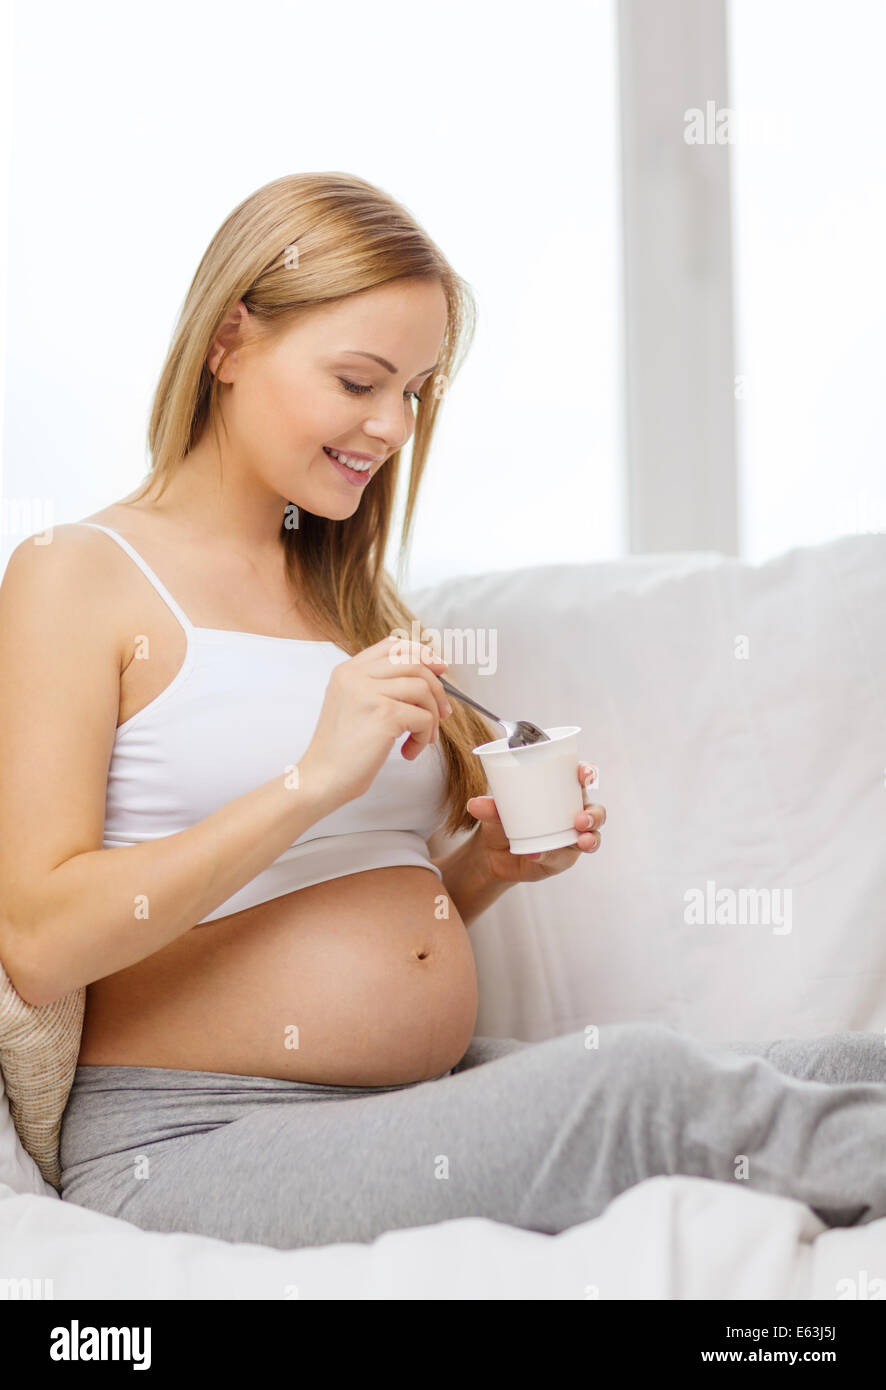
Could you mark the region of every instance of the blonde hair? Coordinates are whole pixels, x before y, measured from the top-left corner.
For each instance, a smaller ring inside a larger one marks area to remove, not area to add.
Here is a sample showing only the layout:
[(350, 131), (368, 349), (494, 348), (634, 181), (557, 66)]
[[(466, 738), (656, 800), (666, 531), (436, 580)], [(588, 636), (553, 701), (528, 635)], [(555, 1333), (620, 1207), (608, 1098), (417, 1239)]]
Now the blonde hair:
[[(148, 433), (151, 467), (144, 485), (129, 499), (132, 504), (159, 483), (161, 492), (208, 425), (218, 437), (218, 378), (206, 365), (211, 346), (239, 299), (266, 335), (285, 330), (306, 307), (333, 301), (403, 278), (423, 278), (440, 283), (447, 305), (447, 324), (437, 368), (424, 384), (417, 409), (406, 504), (399, 545), (398, 583), (402, 581), (419, 491), (443, 394), (454, 378), (473, 338), (477, 313), (471, 291), (412, 216), (388, 194), (356, 176), (340, 172), (293, 174), (270, 182), (240, 203), (220, 226), (203, 255), (185, 299), (152, 404)], [(402, 627), (413, 633), (418, 618), (406, 605), (384, 564), (401, 463), (397, 450), (366, 486), (355, 514), (340, 521), (299, 510), (295, 529), (280, 521), (288, 578), (311, 624), (353, 656)], [(472, 748), (502, 733), (471, 707), (452, 699), (453, 713), (440, 723), (440, 744), (448, 771), (448, 792), (440, 807), (447, 836), (476, 823), (465, 807), (469, 797), (487, 794), (486, 778)]]

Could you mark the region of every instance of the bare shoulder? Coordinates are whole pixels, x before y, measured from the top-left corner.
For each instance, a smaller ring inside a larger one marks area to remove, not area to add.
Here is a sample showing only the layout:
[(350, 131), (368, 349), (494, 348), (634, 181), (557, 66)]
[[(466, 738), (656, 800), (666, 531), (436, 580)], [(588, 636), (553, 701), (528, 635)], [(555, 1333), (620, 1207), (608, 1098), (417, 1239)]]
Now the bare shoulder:
[(81, 522), (71, 522), (52, 527), (25, 538), (11, 551), (5, 575), (22, 574), (26, 571), (36, 577), (40, 573), (64, 575), (72, 579), (81, 574), (85, 583), (94, 572), (94, 565), (89, 561), (106, 553), (106, 546), (94, 528)]
[(4, 574), (4, 582), (15, 580), (19, 583), (27, 577), (38, 581), (40, 575), (64, 577), (75, 581), (80, 573), (87, 580), (92, 567), (87, 563), (90, 557), (102, 551), (95, 544), (95, 531), (79, 523), (66, 523), (26, 537), (11, 552)]
[(122, 658), (123, 642), (113, 600), (112, 570), (113, 558), (100, 532), (79, 523), (66, 523), (23, 539), (11, 552), (0, 583), (0, 624), (9, 630), (29, 626), (43, 627), (51, 614), (64, 614), (70, 623), (87, 621), (117, 647)]

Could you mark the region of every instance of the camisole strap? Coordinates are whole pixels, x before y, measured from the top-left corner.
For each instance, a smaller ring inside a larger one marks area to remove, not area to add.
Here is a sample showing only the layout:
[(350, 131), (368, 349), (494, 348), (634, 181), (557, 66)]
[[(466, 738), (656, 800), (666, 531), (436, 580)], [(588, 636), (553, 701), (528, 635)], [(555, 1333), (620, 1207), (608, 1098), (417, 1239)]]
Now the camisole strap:
[(194, 628), (190, 620), (157, 576), (128, 541), (115, 531), (108, 527), (95, 523), (80, 522), (79, 524), (103, 531), (110, 536), (126, 551), (141, 570), (178, 619), (187, 632), (192, 632)]

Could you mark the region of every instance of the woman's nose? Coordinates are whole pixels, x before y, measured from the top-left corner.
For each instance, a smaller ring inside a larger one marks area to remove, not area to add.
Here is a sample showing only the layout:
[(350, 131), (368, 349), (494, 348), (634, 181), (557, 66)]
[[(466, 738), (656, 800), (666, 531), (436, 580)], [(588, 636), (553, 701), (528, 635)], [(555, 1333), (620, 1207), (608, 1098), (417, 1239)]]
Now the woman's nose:
[(414, 420), (405, 427), (400, 422), (399, 427), (391, 424), (384, 424), (378, 419), (367, 421), (364, 426), (366, 437), (378, 441), (379, 449), (386, 456), (395, 452), (403, 447), (408, 441), (414, 430), (415, 424)]

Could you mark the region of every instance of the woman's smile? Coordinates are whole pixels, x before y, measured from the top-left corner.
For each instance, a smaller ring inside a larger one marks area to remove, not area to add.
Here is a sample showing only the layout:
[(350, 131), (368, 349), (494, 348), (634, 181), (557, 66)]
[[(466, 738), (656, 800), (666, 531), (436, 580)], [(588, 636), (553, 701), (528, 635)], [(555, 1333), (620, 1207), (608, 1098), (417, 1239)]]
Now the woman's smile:
[(353, 486), (362, 487), (367, 484), (372, 475), (372, 466), (370, 465), (363, 471), (356, 470), (341, 462), (330, 453), (326, 446), (323, 446), (323, 451), (331, 465)]

